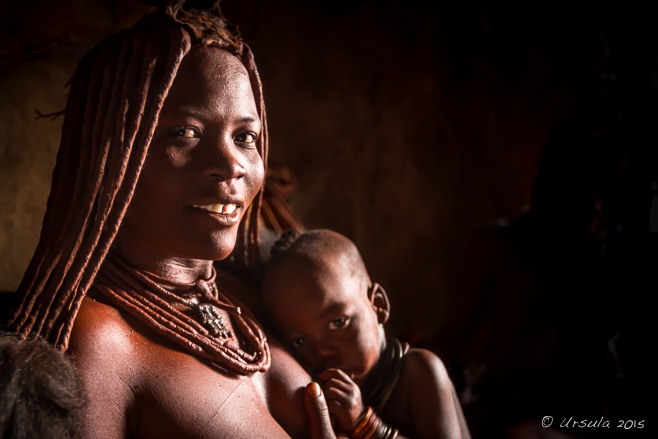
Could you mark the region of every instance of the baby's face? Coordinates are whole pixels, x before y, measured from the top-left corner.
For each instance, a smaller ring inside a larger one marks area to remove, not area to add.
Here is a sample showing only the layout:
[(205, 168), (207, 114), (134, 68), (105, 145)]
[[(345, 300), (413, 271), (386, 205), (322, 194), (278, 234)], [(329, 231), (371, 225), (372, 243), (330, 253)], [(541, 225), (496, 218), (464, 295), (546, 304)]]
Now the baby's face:
[(294, 260), (285, 262), (266, 277), (264, 284), (264, 298), (272, 320), (286, 346), (313, 376), (327, 368), (340, 368), (357, 381), (364, 377), (376, 363), (379, 357), (383, 341), (383, 332), (379, 324), (374, 306), (368, 295), (369, 279), (366, 273), (354, 273), (353, 267), (347, 267), (338, 260), (326, 260), (321, 264)]

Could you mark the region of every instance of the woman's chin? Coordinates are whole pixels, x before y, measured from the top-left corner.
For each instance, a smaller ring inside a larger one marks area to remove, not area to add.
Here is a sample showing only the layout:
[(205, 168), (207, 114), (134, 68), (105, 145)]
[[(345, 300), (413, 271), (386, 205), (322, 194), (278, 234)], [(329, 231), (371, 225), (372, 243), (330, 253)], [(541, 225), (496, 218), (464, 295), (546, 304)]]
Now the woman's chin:
[(176, 240), (171, 240), (171, 254), (178, 258), (193, 260), (218, 261), (225, 259), (230, 256), (236, 245), (238, 231), (238, 227), (216, 231), (204, 231), (194, 230), (191, 234), (189, 230), (179, 235)]
[(218, 236), (214, 236), (208, 247), (204, 252), (206, 257), (204, 259), (217, 261), (225, 259), (230, 256), (236, 246), (237, 232), (235, 233), (223, 233)]

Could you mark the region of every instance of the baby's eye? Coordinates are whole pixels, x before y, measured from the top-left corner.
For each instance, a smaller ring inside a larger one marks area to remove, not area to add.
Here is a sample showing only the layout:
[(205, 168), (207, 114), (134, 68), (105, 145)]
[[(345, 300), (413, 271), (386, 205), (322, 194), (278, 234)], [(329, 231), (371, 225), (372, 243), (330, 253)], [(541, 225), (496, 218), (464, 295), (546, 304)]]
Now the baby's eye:
[(187, 139), (200, 137), (200, 133), (199, 132), (196, 128), (190, 127), (179, 127), (181, 128), (177, 128), (173, 131), (173, 135), (179, 137)]
[(293, 339), (290, 343), (292, 347), (296, 349), (302, 347), (305, 343), (305, 342), (304, 338), (300, 337)]
[(340, 329), (346, 325), (348, 320), (346, 317), (338, 317), (331, 320), (331, 321), (329, 325), (329, 329), (332, 330)]
[(244, 132), (246, 133), (242, 133), (235, 135), (234, 139), (236, 142), (245, 144), (249, 145), (253, 145), (255, 144), (257, 139), (257, 135), (255, 133), (249, 132)]

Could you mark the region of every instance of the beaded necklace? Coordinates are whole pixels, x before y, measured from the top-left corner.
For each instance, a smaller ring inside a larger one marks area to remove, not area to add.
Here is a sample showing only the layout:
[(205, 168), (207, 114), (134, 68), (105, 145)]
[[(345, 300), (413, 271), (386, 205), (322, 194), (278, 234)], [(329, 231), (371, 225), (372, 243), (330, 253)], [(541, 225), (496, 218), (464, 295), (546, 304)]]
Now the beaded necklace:
[(409, 349), (408, 343), (401, 343), (398, 339), (388, 336), (386, 342), (386, 346), (383, 350), (378, 361), (373, 369), (368, 375), (360, 387), (364, 405), (372, 407), (376, 413), (380, 413), (387, 402), (394, 388), (398, 381), (402, 367), (403, 359)]
[[(210, 279), (200, 279), (194, 283), (186, 284), (175, 283), (144, 270), (133, 268), (113, 254), (109, 253), (97, 275), (94, 287), (114, 304), (147, 325), (161, 335), (196, 355), (208, 360), (220, 369), (228, 369), (241, 374), (267, 371), (270, 364), (270, 352), (265, 335), (253, 316), (246, 310), (236, 305), (236, 300), (219, 291), (215, 283), (216, 273), (214, 267)], [(244, 347), (240, 346), (218, 312), (219, 309), (227, 311), (230, 316), (234, 329), (242, 337)]]

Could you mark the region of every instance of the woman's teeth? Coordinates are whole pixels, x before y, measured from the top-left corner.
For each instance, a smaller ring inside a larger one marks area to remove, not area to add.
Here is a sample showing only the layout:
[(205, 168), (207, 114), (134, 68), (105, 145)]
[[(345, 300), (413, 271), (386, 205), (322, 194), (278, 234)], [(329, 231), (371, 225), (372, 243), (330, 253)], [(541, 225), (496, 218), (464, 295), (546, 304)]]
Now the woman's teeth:
[(205, 210), (213, 213), (220, 214), (227, 214), (225, 215), (231, 214), (237, 209), (237, 205), (233, 204), (213, 204), (211, 205), (199, 206), (197, 205), (193, 207)]

